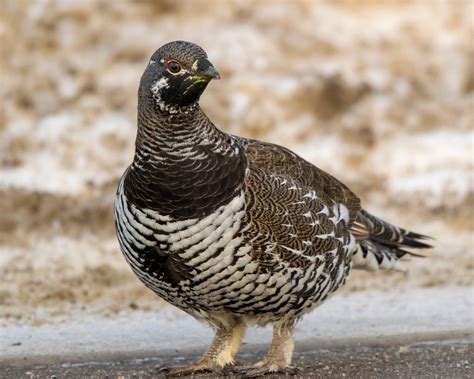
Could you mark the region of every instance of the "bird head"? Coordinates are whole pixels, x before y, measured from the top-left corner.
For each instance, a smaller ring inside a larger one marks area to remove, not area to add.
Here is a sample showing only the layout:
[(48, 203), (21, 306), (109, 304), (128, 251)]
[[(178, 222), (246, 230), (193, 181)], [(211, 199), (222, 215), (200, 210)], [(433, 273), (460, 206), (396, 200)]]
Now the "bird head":
[(184, 41), (175, 41), (166, 44), (159, 48), (152, 56), (140, 82), (139, 96), (144, 100), (146, 99), (156, 105), (162, 110), (173, 110), (192, 105), (196, 103), (207, 86), (212, 79), (219, 79), (220, 75), (208, 59), (204, 50), (200, 47), (192, 43)]

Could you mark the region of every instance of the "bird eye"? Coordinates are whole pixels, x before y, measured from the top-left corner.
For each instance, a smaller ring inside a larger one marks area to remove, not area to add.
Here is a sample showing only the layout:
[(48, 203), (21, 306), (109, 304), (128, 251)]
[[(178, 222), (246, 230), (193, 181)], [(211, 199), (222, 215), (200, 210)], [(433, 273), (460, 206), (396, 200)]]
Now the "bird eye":
[(179, 62), (175, 61), (176, 60), (172, 60), (167, 63), (168, 69), (171, 73), (178, 73), (182, 68)]

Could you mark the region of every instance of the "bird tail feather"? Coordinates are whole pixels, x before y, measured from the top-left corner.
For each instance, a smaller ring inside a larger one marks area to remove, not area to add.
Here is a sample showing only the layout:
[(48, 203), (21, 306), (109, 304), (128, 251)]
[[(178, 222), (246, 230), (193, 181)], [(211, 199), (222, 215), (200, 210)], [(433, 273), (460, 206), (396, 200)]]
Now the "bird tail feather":
[(351, 228), (352, 233), (356, 238), (357, 242), (357, 248), (353, 257), (353, 267), (370, 271), (385, 269), (405, 271), (400, 262), (412, 256), (419, 257), (426, 257), (427, 253), (422, 250), (433, 247), (425, 241), (433, 238), (427, 236), (406, 230), (390, 224), (370, 214), (364, 210), (360, 210), (358, 214), (356, 220)]

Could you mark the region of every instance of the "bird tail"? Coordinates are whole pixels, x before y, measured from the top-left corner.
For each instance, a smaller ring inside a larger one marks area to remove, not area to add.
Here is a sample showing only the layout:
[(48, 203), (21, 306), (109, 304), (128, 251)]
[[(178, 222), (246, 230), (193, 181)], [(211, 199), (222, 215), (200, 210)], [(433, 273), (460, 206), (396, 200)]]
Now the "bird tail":
[(402, 258), (406, 258), (411, 256), (420, 257), (425, 257), (424, 249), (432, 248), (425, 241), (432, 238), (427, 236), (423, 235), (400, 228), (390, 224), (370, 214), (364, 210), (360, 210), (350, 232), (355, 236), (357, 243), (357, 249), (354, 254), (353, 259), (353, 267), (370, 271), (385, 269), (404, 271), (401, 262)]

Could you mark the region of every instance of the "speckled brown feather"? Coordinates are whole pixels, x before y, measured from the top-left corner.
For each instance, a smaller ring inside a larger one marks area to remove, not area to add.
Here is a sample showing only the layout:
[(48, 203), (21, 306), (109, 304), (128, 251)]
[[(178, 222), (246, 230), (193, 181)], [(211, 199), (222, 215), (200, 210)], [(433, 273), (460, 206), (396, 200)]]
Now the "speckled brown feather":
[(328, 203), (342, 203), (348, 207), (350, 215), (351, 223), (354, 221), (358, 212), (361, 208), (359, 198), (342, 183), (332, 176), (303, 159), (287, 148), (277, 145), (260, 141), (248, 139), (240, 139), (246, 153), (247, 158), (252, 166), (258, 167), (270, 173), (290, 178), (301, 184), (317, 191), (318, 195)]

